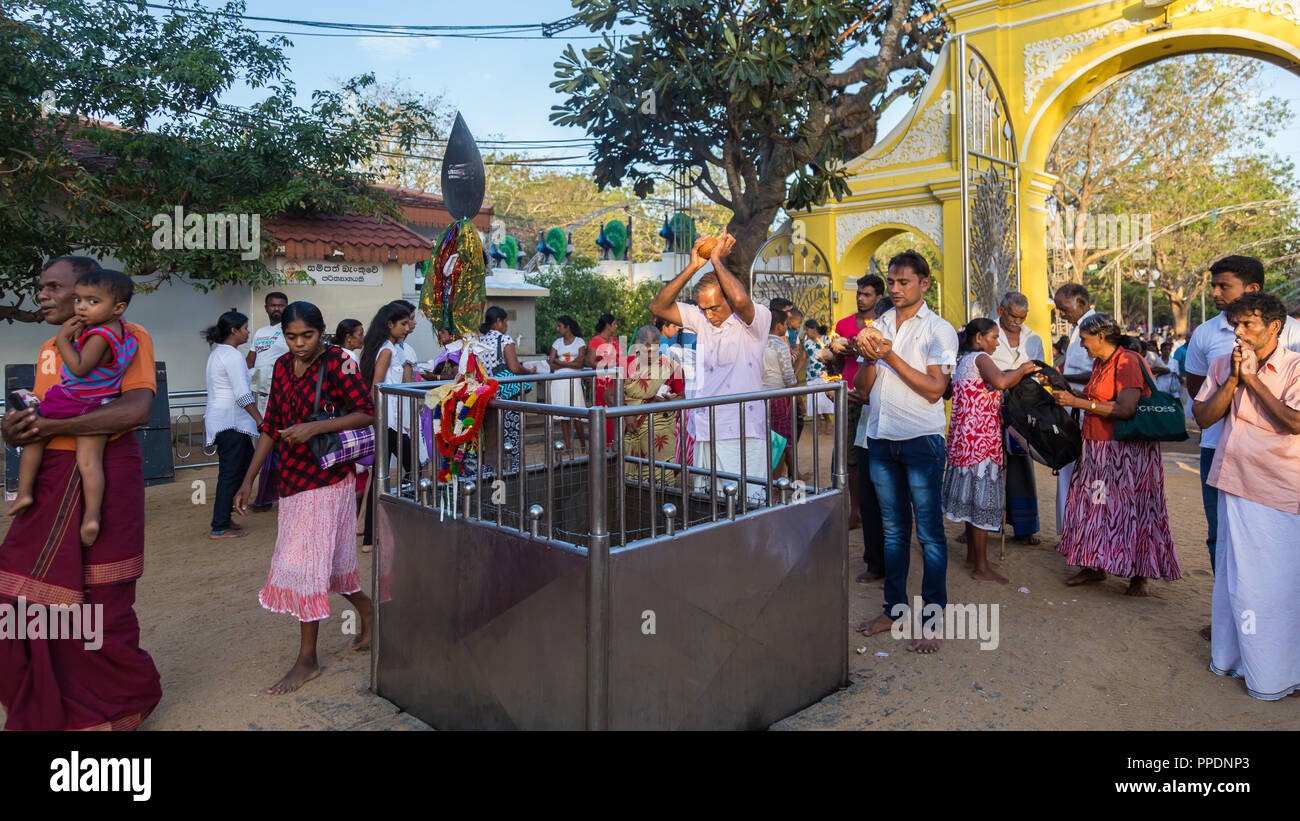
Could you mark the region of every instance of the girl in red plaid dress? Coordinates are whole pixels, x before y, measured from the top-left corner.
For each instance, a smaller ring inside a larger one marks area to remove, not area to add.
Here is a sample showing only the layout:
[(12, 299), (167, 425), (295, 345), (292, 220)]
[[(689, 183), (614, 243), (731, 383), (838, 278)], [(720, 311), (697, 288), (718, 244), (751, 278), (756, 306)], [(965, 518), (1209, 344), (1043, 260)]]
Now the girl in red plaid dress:
[[(262, 436), (234, 505), (238, 513), (245, 515), (253, 481), (274, 446), (280, 460), (278, 534), (267, 583), (259, 594), (259, 601), (268, 611), (294, 614), (300, 621), (300, 651), (292, 668), (267, 692), (277, 694), (292, 692), (320, 674), (316, 651), (319, 622), (329, 616), (328, 593), (344, 594), (360, 616), (363, 625), (352, 649), (364, 650), (370, 645), (371, 601), (360, 589), (355, 543), (356, 513), (352, 467), (348, 462), (323, 469), (307, 443), (317, 434), (364, 428), (374, 423), (374, 406), (367, 386), (343, 350), (324, 342), (325, 323), (317, 306), (306, 302), (293, 302), (285, 310), (280, 321), (289, 352), (276, 360), (268, 406), (261, 428)], [(322, 378), (320, 411), (337, 410), (339, 417), (322, 421), (307, 421), (312, 416), (318, 373)]]

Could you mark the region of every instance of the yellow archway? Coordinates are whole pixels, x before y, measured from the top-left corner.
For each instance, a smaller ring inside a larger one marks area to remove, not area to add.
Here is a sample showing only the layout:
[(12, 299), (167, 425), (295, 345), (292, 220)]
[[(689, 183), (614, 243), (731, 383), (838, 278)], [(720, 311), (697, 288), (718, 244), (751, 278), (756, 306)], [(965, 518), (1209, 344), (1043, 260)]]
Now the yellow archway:
[[(1145, 65), (1171, 56), (1197, 52), (1231, 52), (1259, 57), (1300, 74), (1300, 3), (1271, 0), (1175, 0), (1155, 9), (1138, 2), (1043, 0), (954, 0), (942, 4), (952, 35), (941, 51), (933, 74), (906, 118), (868, 152), (848, 163), (850, 196), (798, 216), (796, 230), (821, 246), (830, 255), (835, 289), (864, 272), (873, 251), (889, 235), (905, 229), (933, 240), (943, 258), (942, 314), (957, 326), (980, 304), (975, 284), (986, 283), (988, 270), (1000, 270), (1031, 299), (1030, 325), (1046, 338), (1049, 331), (1045, 201), (1056, 179), (1044, 169), (1052, 146), (1074, 112), (1108, 84)], [(1002, 200), (1011, 222), (1000, 252), (998, 211)]]

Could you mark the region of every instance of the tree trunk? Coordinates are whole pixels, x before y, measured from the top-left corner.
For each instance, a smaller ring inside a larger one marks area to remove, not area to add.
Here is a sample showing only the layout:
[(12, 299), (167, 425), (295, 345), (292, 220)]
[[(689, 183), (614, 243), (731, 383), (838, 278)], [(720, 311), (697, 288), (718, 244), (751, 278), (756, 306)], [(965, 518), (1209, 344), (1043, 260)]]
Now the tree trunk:
[(1186, 335), (1188, 329), (1189, 307), (1185, 299), (1176, 299), (1170, 295), (1169, 302), (1173, 317), (1174, 332), (1179, 335)]
[(743, 223), (734, 215), (727, 226), (727, 231), (736, 237), (736, 243), (726, 261), (727, 269), (745, 284), (747, 288), (753, 288), (749, 276), (750, 268), (757, 252), (767, 238), (769, 230), (777, 211), (776, 207), (760, 212)]

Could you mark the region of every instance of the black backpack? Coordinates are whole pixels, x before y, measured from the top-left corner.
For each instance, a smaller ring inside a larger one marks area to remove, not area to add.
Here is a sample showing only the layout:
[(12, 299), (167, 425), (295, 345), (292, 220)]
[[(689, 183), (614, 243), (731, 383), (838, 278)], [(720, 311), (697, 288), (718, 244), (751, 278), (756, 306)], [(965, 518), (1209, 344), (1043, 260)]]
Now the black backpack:
[[(1005, 392), (1001, 420), (1012, 436), (1029, 454), (1034, 460), (1056, 471), (1079, 458), (1082, 448), (1081, 430), (1065, 408), (1057, 404), (1047, 390), (1032, 378), (1027, 377)], [(1040, 372), (1057, 388), (1067, 384), (1057, 370), (1036, 360)]]

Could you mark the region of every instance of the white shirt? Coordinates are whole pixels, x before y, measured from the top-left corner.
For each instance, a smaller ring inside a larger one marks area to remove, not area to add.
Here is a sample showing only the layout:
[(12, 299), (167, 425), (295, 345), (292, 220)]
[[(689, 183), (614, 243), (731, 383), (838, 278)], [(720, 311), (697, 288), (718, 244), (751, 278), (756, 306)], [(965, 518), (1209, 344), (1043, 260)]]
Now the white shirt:
[(1079, 327), (1083, 320), (1095, 314), (1095, 310), (1090, 308), (1072, 328), (1064, 363), (1061, 373), (1066, 376), (1091, 375), (1093, 367), (1093, 358), (1081, 343)]
[(797, 383), (789, 346), (785, 336), (776, 336), (769, 334), (765, 341), (763, 357), (762, 382), (763, 389), (779, 389), (793, 386)]
[(573, 342), (566, 345), (562, 337), (556, 339), (552, 346), (560, 363), (559, 369), (565, 370), (570, 369), (580, 369), (584, 366), (579, 360), (578, 355), (580, 351), (586, 344), (583, 338), (575, 336)]
[(269, 326), (265, 326), (255, 331), (251, 339), (250, 347), (256, 356), (253, 369), (273, 368), (275, 361), (282, 355), (290, 351), (283, 339), (281, 323)]
[[(415, 361), (408, 358), (411, 354), (408, 346), (404, 344), (396, 345), (390, 340), (386, 340), (377, 353), (376, 358), (385, 351), (389, 351), (391, 355), (388, 367), (381, 381), (385, 383), (403, 383), (404, 365)], [(388, 400), (387, 417), (387, 422), (389, 429), (396, 431), (400, 428), (397, 423), (404, 397), (391, 396)], [(400, 429), (409, 432), (410, 428), (410, 419), (404, 419)]]
[[(1210, 364), (1217, 358), (1231, 354), (1236, 341), (1235, 332), (1222, 312), (1196, 328), (1189, 343), (1185, 365), (1186, 374), (1205, 377), (1208, 373)], [(1288, 316), (1280, 335), (1278, 344), (1292, 351), (1300, 352), (1300, 321)], [(1216, 448), (1223, 426), (1223, 419), (1202, 431), (1200, 444), (1201, 448)]]
[(1000, 371), (1010, 371), (1031, 360), (1045, 361), (1045, 350), (1041, 337), (1029, 328), (1023, 326), (1019, 334), (1019, 344), (1013, 348), (1010, 344), (1006, 332), (999, 323), (998, 345), (991, 358)]
[[(891, 367), (881, 361), (875, 364), (876, 376), (869, 398), (869, 418), (866, 434), (871, 438), (901, 441), (929, 435), (943, 435), (947, 426), (943, 399), (931, 402), (910, 388)], [(888, 311), (874, 323), (885, 338), (893, 342), (892, 349), (904, 362), (924, 374), (930, 365), (940, 365), (949, 375), (956, 364), (958, 341), (956, 329), (922, 303), (917, 313), (897, 327), (897, 309)]]
[(247, 405), (255, 405), (256, 401), (250, 385), (246, 360), (232, 345), (218, 344), (213, 346), (206, 364), (206, 381), (207, 401), (204, 417), (206, 445), (212, 446), (218, 433), (233, 429), (253, 437), (257, 437), (257, 429), (253, 419), (243, 408)]
[[(747, 325), (734, 313), (719, 326), (714, 326), (699, 307), (680, 302), (676, 304), (684, 328), (697, 334), (693, 397), (699, 398), (761, 392), (762, 388), (763, 351), (771, 324), (771, 311), (766, 307), (755, 303), (753, 321)], [(716, 438), (720, 440), (741, 438), (738, 404), (716, 406), (714, 416), (717, 427)], [(763, 402), (744, 403), (745, 423), (744, 437), (763, 440), (766, 435)], [(696, 441), (707, 443), (710, 437), (708, 407), (692, 411)]]

